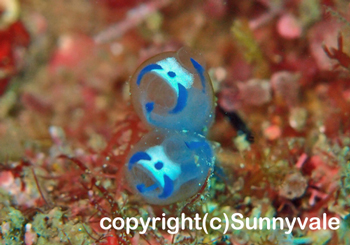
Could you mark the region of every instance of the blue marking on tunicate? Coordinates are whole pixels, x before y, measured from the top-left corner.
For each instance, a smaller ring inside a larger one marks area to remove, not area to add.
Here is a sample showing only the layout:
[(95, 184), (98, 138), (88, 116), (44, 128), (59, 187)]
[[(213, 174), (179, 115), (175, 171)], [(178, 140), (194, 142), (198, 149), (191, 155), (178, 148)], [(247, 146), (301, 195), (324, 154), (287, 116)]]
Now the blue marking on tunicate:
[(191, 150), (194, 150), (202, 147), (206, 147), (207, 145), (208, 144), (204, 141), (193, 141), (189, 142), (185, 142), (186, 146)]
[(173, 114), (177, 113), (181, 111), (186, 107), (188, 94), (186, 89), (182, 84), (178, 83), (179, 94), (177, 99), (177, 103), (175, 107), (170, 111), (168, 112), (172, 114)]
[(168, 74), (168, 76), (172, 78), (176, 76), (176, 73), (172, 71), (170, 71), (166, 74)]
[(164, 175), (164, 184), (163, 193), (158, 196), (159, 198), (164, 199), (168, 197), (172, 194), (174, 188), (173, 181), (166, 175)]
[(152, 112), (154, 108), (154, 102), (149, 102), (145, 104), (145, 108), (147, 112), (148, 113)]
[(152, 185), (148, 187), (147, 188), (144, 184), (140, 184), (136, 185), (137, 190), (141, 193), (147, 192), (155, 190), (158, 186), (156, 183)]
[(195, 60), (192, 58), (190, 58), (191, 62), (192, 62), (193, 66), (196, 70), (199, 76), (200, 76), (201, 84), (202, 82), (203, 91), (204, 93), (205, 89), (205, 82), (204, 71), (205, 71), (203, 67)]
[(151, 159), (150, 155), (145, 152), (136, 152), (130, 159), (128, 167), (129, 170), (131, 170), (134, 164), (141, 160), (146, 160), (150, 161)]
[(148, 65), (141, 70), (137, 78), (137, 82), (136, 82), (139, 87), (140, 84), (142, 79), (145, 74), (154, 70), (161, 70), (163, 69), (160, 65), (156, 64), (151, 64), (149, 65)]
[(163, 168), (164, 164), (163, 163), (159, 161), (160, 162), (158, 162), (154, 165), (157, 170), (159, 170)]

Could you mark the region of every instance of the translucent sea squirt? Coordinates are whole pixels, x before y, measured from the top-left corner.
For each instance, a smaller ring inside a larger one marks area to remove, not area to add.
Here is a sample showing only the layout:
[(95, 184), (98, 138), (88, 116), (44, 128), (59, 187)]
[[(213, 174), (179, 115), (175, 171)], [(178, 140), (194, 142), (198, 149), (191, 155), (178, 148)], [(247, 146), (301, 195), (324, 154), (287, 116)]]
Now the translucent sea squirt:
[(130, 83), (131, 87), (132, 102), (136, 112), (145, 123), (150, 127), (151, 131), (140, 140), (129, 154), (125, 167), (126, 179), (133, 190), (147, 202), (153, 204), (165, 205), (180, 201), (184, 201), (198, 193), (204, 185), (213, 168), (214, 162), (214, 154), (211, 144), (205, 136), (214, 119), (214, 97), (211, 81), (205, 69), (205, 64), (200, 55), (185, 48), (183, 48), (176, 52), (168, 52), (157, 55), (141, 64), (131, 79)]
[(214, 154), (209, 141), (204, 137), (196, 133), (170, 130), (156, 130), (145, 135), (135, 146), (129, 156), (127, 165), (126, 178), (135, 193), (141, 195), (143, 199), (152, 204), (159, 204), (163, 205), (185, 200), (196, 194), (204, 183), (213, 166), (214, 158)]
[(183, 48), (176, 52), (165, 52), (150, 58), (139, 66), (130, 81), (132, 101), (135, 110), (143, 121), (152, 128), (164, 128), (178, 130), (188, 130), (204, 134), (211, 125), (214, 118), (214, 99), (213, 90), (210, 79), (205, 69), (205, 64), (200, 54), (191, 51), (186, 48)]

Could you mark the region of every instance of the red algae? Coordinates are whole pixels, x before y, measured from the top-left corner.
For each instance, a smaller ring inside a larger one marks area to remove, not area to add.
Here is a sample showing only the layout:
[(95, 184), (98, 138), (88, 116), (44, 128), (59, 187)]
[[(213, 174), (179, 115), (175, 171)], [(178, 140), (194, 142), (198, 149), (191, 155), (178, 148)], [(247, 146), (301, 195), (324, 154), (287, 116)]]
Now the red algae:
[[(225, 1), (119, 0), (93, 1), (77, 0), (69, 4), (58, 1), (21, 0), (0, 2), (0, 227), (0, 241), (5, 244), (224, 244), (349, 244), (350, 170), (350, 32), (349, 15), (343, 12), (350, 6), (346, 0), (330, 1), (305, 0), (297, 1), (264, 0), (250, 1)], [(216, 166), (197, 194), (185, 201), (163, 206), (148, 205), (133, 194), (126, 183), (123, 167), (132, 148), (148, 130), (135, 114), (130, 102), (129, 79), (140, 63), (158, 53), (176, 50), (182, 46), (188, 46), (201, 52), (207, 64), (206, 68), (212, 79), (217, 99), (217, 113), (213, 126), (208, 133), (216, 152)], [(210, 218), (239, 213), (245, 218), (274, 217), (289, 218), (298, 217), (302, 219), (315, 217), (328, 224), (333, 217), (340, 220), (339, 229), (334, 230), (327, 224), (326, 229), (314, 230), (296, 225), (288, 235), (281, 229), (229, 229), (224, 235), (224, 229), (192, 230), (186, 227), (175, 234), (169, 234), (160, 222), (143, 233), (141, 228), (128, 232), (124, 229), (102, 229), (100, 222), (103, 217), (125, 219), (130, 218), (162, 217), (163, 212), (167, 221), (182, 214), (194, 218), (197, 212), (202, 219), (206, 215)]]
[(13, 5), (10, 3), (3, 3), (0, 7), (0, 12), (7, 12), (8, 16), (14, 15), (13, 18), (7, 19), (3, 17), (0, 21), (0, 95), (2, 95), (11, 79), (18, 71), (23, 58), (23, 52), (20, 52), (21, 48), (25, 48), (29, 45), (30, 39), (29, 33), (23, 23), (17, 18), (17, 14), (18, 10), (7, 5)]

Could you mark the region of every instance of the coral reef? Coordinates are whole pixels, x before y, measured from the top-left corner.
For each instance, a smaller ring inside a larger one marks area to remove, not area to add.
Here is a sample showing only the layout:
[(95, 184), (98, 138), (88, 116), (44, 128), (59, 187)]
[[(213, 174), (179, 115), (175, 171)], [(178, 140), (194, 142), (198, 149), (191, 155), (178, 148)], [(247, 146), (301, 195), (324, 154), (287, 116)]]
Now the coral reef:
[[(106, 244), (303, 244), (350, 244), (350, 6), (347, 0), (203, 0), (130, 0), (72, 1), (4, 0), (0, 2), (0, 238), (1, 244)], [(215, 167), (212, 174), (192, 197), (169, 205), (160, 206), (147, 204), (129, 188), (123, 168), (133, 147), (149, 129), (138, 117), (131, 105), (129, 78), (140, 64), (156, 54), (175, 50), (187, 46), (202, 53), (216, 98), (216, 118), (206, 137), (211, 141), (216, 155)], [(298, 225), (287, 235), (283, 229), (268, 229), (269, 222), (260, 230), (238, 229), (225, 231), (224, 227), (207, 231), (187, 228), (172, 234), (163, 229), (161, 223), (143, 233), (141, 226), (129, 232), (124, 229), (103, 230), (100, 226), (101, 217), (119, 218), (162, 217), (163, 212), (168, 220), (182, 214), (194, 218), (196, 213), (209, 218), (240, 213), (243, 218), (282, 217), (318, 218), (326, 223), (333, 218), (340, 219), (340, 228), (334, 231), (329, 227), (319, 230), (303, 229)]]

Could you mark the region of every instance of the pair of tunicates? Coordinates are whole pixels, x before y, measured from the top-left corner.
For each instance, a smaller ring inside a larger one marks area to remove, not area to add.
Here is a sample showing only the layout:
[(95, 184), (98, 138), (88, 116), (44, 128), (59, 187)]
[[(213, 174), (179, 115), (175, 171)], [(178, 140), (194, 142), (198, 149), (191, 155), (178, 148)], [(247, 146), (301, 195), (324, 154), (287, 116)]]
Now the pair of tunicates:
[(182, 48), (176, 52), (165, 52), (150, 58), (139, 66), (130, 81), (132, 100), (134, 108), (144, 123), (150, 127), (151, 131), (147, 134), (135, 145), (130, 153), (125, 167), (127, 180), (132, 189), (148, 203), (163, 205), (185, 200), (199, 192), (212, 171), (214, 163), (214, 154), (211, 144), (205, 136), (214, 119), (214, 96), (211, 82), (205, 68), (205, 64), (201, 55), (186, 48)]

